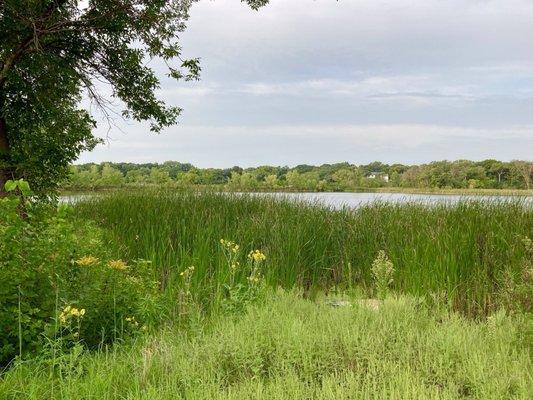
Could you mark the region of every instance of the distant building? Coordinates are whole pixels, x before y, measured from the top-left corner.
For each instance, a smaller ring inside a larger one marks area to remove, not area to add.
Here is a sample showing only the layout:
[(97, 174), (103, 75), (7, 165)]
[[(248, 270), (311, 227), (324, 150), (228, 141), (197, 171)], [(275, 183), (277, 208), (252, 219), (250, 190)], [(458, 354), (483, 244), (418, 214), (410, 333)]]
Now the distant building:
[(369, 179), (381, 179), (385, 181), (385, 182), (389, 182), (389, 175), (385, 173), (377, 172), (372, 172), (366, 177)]

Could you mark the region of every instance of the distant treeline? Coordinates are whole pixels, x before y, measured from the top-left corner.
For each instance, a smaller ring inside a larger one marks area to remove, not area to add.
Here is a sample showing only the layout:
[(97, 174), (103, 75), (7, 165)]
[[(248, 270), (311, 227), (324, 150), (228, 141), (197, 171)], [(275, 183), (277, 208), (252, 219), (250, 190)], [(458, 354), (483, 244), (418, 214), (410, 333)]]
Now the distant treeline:
[(124, 186), (156, 185), (181, 186), (201, 185), (206, 186), (214, 185), (233, 190), (288, 190), (311, 191), (348, 191), (367, 188), (392, 187), (404, 188), (475, 189), (529, 189), (533, 170), (533, 162), (516, 160), (509, 162), (486, 160), (477, 162), (465, 160), (457, 161), (437, 161), (421, 165), (385, 164), (377, 161), (364, 165), (355, 165), (347, 163), (325, 164), (319, 166), (301, 165), (292, 168), (286, 167), (262, 166), (251, 168), (234, 167), (225, 169), (207, 168), (197, 168), (190, 164), (170, 161), (159, 164), (111, 163), (72, 165), (69, 179), (63, 186), (67, 189), (89, 189)]

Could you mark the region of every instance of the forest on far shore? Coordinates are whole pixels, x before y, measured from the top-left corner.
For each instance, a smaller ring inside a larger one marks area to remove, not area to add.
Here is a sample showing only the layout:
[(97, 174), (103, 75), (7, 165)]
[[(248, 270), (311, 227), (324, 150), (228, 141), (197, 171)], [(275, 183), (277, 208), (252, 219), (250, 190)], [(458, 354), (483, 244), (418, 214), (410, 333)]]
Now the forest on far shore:
[(530, 189), (530, 184), (533, 173), (533, 162), (517, 160), (507, 162), (495, 160), (471, 161), (467, 160), (449, 161), (443, 160), (420, 165), (388, 164), (376, 161), (365, 165), (354, 165), (347, 162), (316, 166), (303, 164), (294, 167), (280, 166), (263, 166), (244, 168), (236, 166), (231, 168), (198, 168), (188, 163), (169, 161), (162, 163), (115, 163), (107, 162), (99, 164), (91, 163), (71, 166), (68, 180), (63, 183), (63, 189), (90, 189), (116, 187), (128, 185), (136, 186), (149, 185), (189, 186), (194, 185), (208, 186), (212, 185), (221, 186), (230, 190), (290, 190), (313, 191), (348, 191), (367, 188), (392, 187), (396, 188), (477, 189)]

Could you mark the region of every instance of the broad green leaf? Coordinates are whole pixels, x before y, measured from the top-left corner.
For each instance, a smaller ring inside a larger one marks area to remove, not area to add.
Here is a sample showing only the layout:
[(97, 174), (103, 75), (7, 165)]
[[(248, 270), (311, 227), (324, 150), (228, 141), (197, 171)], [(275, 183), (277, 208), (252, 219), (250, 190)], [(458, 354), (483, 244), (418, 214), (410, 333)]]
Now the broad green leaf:
[(16, 189), (17, 187), (17, 182), (12, 180), (8, 180), (5, 184), (4, 187), (7, 192), (10, 192)]

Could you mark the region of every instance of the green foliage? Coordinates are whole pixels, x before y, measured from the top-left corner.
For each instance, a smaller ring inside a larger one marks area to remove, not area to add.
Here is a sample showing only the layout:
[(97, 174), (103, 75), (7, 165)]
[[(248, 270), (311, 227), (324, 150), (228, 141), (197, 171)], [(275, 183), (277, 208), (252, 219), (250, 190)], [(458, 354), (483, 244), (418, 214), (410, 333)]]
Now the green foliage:
[(49, 369), (40, 364), (18, 365), (0, 378), (0, 398), (33, 400), (56, 399), (177, 399), (315, 399), (319, 400), (362, 399), (476, 399), (480, 400), (529, 399), (533, 396), (530, 373), (532, 366), (524, 331), (527, 326), (526, 321), (500, 313), (493, 314), (488, 320), (474, 322), (445, 311), (437, 311), (410, 297), (388, 298), (377, 312), (358, 304), (356, 298), (352, 307), (334, 307), (305, 300), (296, 295), (277, 292), (251, 307), (247, 314), (238, 318), (218, 316), (201, 331), (172, 330), (140, 341), (133, 347), (128, 346), (81, 357), (75, 367), (82, 372), (51, 378)]
[[(91, 135), (95, 122), (89, 112), (78, 108), (83, 95), (87, 95), (104, 115), (109, 115), (109, 100), (100, 93), (98, 82), (106, 82), (112, 89), (112, 96), (124, 105), (123, 116), (140, 121), (149, 121), (151, 130), (156, 132), (175, 123), (181, 111), (177, 106), (168, 106), (155, 95), (160, 86), (160, 79), (145, 60), (157, 58), (169, 67), (167, 76), (174, 79), (197, 80), (201, 71), (198, 58), (183, 59), (178, 37), (184, 31), (193, 0), (160, 1), (146, 0), (92, 0), (83, 5), (77, 0), (45, 1), (23, 0), (4, 0), (0, 6), (0, 128), (0, 186), (11, 175), (26, 177), (36, 192), (45, 193), (66, 177), (69, 165), (82, 151), (92, 149), (99, 141)], [(247, 0), (253, 10), (266, 4), (265, 0)]]
[[(198, 169), (189, 164), (183, 164), (169, 161), (162, 164), (105, 163), (99, 166), (94, 164), (79, 165), (72, 168), (69, 181), (63, 187), (74, 189), (92, 189), (96, 187), (122, 186), (125, 182), (130, 185), (164, 185), (171, 186), (214, 185), (237, 191), (281, 190), (288, 191), (356, 191), (361, 189), (394, 188), (435, 189), (528, 189), (533, 170), (533, 163), (525, 161), (514, 161), (507, 163), (494, 160), (487, 160), (476, 162), (462, 160), (452, 162), (442, 161), (416, 166), (409, 166), (398, 164), (389, 165), (378, 162), (357, 166), (344, 163), (315, 166), (306, 165), (292, 168), (284, 167), (261, 166), (244, 170), (237, 167), (230, 169)], [(103, 178), (104, 169), (113, 168), (118, 180), (112, 183)]]
[(18, 179), (20, 180), (9, 180), (6, 182), (4, 187), (6, 192), (10, 193), (16, 191), (18, 188), (18, 190), (22, 195), (22, 196), (26, 197), (31, 196), (32, 192), (28, 183), (22, 179)]
[[(223, 297), (223, 284), (228, 282), (228, 260), (218, 247), (220, 238), (230, 238), (239, 243), (244, 254), (253, 249), (261, 249), (268, 255), (261, 272), (267, 284), (286, 287), (301, 286), (306, 290), (343, 288), (359, 285), (370, 293), (373, 287), (372, 264), (379, 250), (384, 250), (394, 265), (394, 290), (423, 296), (432, 293), (445, 293), (449, 304), (468, 314), (487, 313), (501, 306), (500, 294), (509, 273), (517, 283), (530, 256), (521, 238), (532, 236), (533, 220), (531, 207), (519, 200), (501, 202), (465, 201), (453, 206), (442, 204), (427, 205), (374, 203), (355, 209), (331, 210), (327, 208), (278, 198), (204, 192), (200, 194), (185, 192), (144, 190), (113, 193), (84, 200), (75, 206), (78, 215), (91, 218), (110, 230), (109, 241), (129, 259), (143, 258), (153, 261), (157, 276), (163, 288), (171, 292), (180, 285), (176, 272), (193, 265), (196, 269), (190, 288), (197, 300), (204, 305), (215, 304)], [(236, 273), (234, 283), (246, 284), (247, 273)]]
[[(156, 291), (152, 273), (153, 269), (146, 262), (133, 261), (126, 268), (120, 269), (121, 262), (111, 260), (100, 230), (90, 223), (77, 221), (71, 216), (69, 207), (61, 206), (56, 210), (49, 207), (25, 204), (24, 213), (20, 212), (20, 199), (15, 196), (0, 198), (0, 365), (7, 363), (16, 355), (22, 356), (33, 355), (50, 340), (62, 338), (66, 347), (78, 342), (89, 347), (95, 347), (102, 343), (109, 343), (133, 329), (123, 318), (135, 317), (140, 321), (151, 323), (154, 309), (147, 310)], [(28, 184), (23, 181), (9, 181), (5, 188), (13, 192), (17, 187), (24, 195), (30, 194)], [(83, 309), (83, 315), (78, 314)]]

